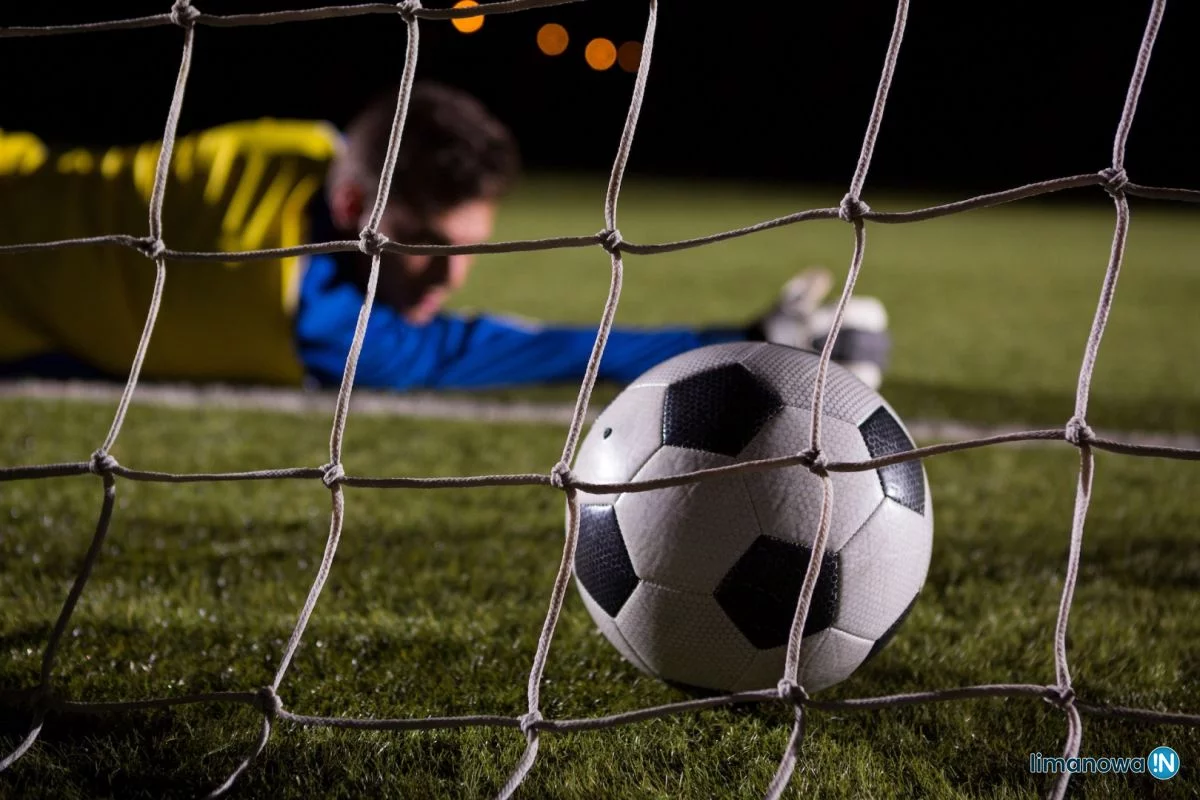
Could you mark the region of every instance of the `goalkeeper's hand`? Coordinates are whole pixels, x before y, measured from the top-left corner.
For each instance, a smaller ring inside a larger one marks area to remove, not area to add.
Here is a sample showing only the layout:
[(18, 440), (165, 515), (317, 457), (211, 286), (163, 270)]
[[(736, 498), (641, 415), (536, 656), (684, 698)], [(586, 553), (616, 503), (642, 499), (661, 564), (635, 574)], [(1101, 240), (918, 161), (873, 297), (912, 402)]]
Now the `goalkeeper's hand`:
[[(811, 267), (798, 274), (784, 285), (777, 303), (754, 324), (751, 334), (756, 338), (820, 353), (824, 346), (833, 320), (836, 304), (822, 304), (833, 285), (833, 274), (824, 268)], [(881, 302), (875, 297), (853, 296), (847, 303), (843, 321), (830, 358), (853, 373), (874, 390), (880, 387), (891, 345), (887, 327), (887, 314)]]

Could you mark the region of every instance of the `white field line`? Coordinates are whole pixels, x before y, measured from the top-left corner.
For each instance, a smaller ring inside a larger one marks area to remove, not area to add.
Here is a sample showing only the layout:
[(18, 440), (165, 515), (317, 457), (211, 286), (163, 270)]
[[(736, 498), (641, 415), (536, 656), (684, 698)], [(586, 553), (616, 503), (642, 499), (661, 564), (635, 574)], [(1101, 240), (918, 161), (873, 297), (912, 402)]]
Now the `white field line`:
[[(555, 424), (569, 424), (574, 404), (465, 398), (431, 394), (402, 394), (356, 389), (352, 397), (352, 415), (401, 416), (430, 419)], [(333, 414), (336, 398), (336, 391), (220, 385), (163, 384), (143, 384), (136, 390), (135, 403), (174, 408), (198, 408), (205, 407), (264, 410), (277, 412)], [(27, 379), (0, 383), (0, 399), (13, 397), (116, 402), (123, 387), (104, 382)], [(980, 438), (1031, 429), (1028, 424), (980, 425), (949, 420), (904, 420), (914, 439), (926, 442), (955, 441)], [(1117, 431), (1096, 429), (1097, 435), (1134, 444), (1189, 448), (1200, 448), (1200, 434)], [(1055, 444), (1045, 441), (1017, 443), (1021, 446)], [(589, 411), (588, 422), (593, 421), (600, 410), (594, 408)]]

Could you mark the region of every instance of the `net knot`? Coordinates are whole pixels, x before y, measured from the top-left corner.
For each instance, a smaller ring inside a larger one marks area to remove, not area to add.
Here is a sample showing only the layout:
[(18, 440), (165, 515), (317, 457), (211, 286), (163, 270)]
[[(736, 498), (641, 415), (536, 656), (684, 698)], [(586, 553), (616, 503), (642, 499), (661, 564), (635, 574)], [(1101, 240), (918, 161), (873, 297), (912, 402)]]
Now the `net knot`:
[(276, 718), (283, 709), (282, 701), (272, 686), (263, 686), (258, 689), (256, 695), (256, 706), (270, 719)]
[(345, 477), (345, 473), (341, 462), (323, 466), (324, 472), (322, 476), (322, 481), (326, 488), (332, 489), (342, 481)]
[(104, 476), (112, 474), (119, 466), (118, 461), (110, 454), (102, 450), (97, 450), (92, 454), (89, 466), (89, 470), (92, 474)]
[(786, 678), (779, 681), (777, 688), (778, 693), (781, 700), (788, 701), (796, 705), (799, 705), (807, 701), (809, 697), (806, 691), (803, 687), (791, 680)]
[(822, 477), (827, 474), (828, 460), (820, 449), (809, 449), (804, 451), (800, 455), (800, 464), (806, 467), (815, 475)]
[(611, 254), (618, 254), (621, 247), (624, 243), (622, 236), (618, 228), (603, 229), (598, 235), (599, 241), (604, 250)]
[(175, 0), (170, 13), (170, 18), (173, 24), (185, 28), (190, 28), (201, 15), (200, 11), (191, 6), (190, 0)]
[(403, 0), (397, 4), (397, 9), (399, 14), (406, 23), (412, 23), (416, 18), (418, 12), (423, 8), (419, 0)]
[(533, 710), (519, 718), (519, 725), (521, 732), (527, 736), (532, 732), (536, 731), (537, 727), (543, 720), (543, 715), (538, 710)]
[(552, 487), (559, 489), (566, 489), (570, 487), (574, 479), (573, 473), (565, 462), (559, 461), (552, 469), (550, 473), (550, 482)]
[(1046, 701), (1065, 709), (1074, 703), (1076, 696), (1074, 689), (1069, 686), (1051, 686), (1046, 688), (1048, 692)]
[(845, 222), (853, 222), (862, 218), (871, 211), (870, 206), (858, 197), (848, 193), (843, 198), (838, 209), (838, 217)]
[(1105, 190), (1110, 194), (1115, 196), (1123, 191), (1129, 182), (1126, 172), (1123, 168), (1114, 168), (1110, 167), (1099, 171), (1099, 177), (1104, 181), (1103, 185)]
[(166, 251), (166, 247), (164, 242), (161, 238), (147, 237), (138, 241), (138, 248), (141, 253), (148, 258), (152, 259), (156, 259), (162, 256)]
[(387, 237), (377, 231), (367, 229), (361, 232), (359, 238), (359, 248), (365, 255), (374, 256), (379, 254), (383, 251), (383, 247), (390, 241)]
[(1094, 432), (1090, 426), (1082, 419), (1077, 416), (1073, 416), (1068, 422), (1065, 429), (1065, 439), (1073, 445), (1078, 446), (1091, 442), (1094, 438)]

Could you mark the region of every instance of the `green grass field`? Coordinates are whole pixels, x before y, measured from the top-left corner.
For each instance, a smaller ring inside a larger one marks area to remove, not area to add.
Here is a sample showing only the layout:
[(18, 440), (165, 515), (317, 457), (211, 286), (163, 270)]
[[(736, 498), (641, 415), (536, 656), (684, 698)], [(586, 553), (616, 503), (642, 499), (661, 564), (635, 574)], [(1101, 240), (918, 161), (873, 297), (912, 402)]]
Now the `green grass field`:
[[(888, 310), (895, 349), (885, 388), (888, 399), (907, 418), (951, 418), (988, 423), (1064, 424), (1072, 414), (1079, 368), (1108, 259), (1115, 217), (1112, 201), (1098, 188), (1062, 195), (1075, 204), (1030, 201), (913, 224), (868, 226), (866, 256), (857, 291), (882, 298)], [(1134, 199), (1125, 264), (1095, 376), (1089, 418), (1097, 428), (1193, 431), (1200, 408), (1200, 373), (1193, 368), (1197, 343), (1193, 304), (1200, 295), (1200, 229), (1192, 207)], [(785, 280), (807, 264), (822, 264), (845, 276), (853, 248), (852, 227), (837, 220), (807, 222), (695, 249), (649, 256), (628, 256), (618, 325), (745, 322), (763, 311)], [(803, 193), (760, 188), (630, 180), (621, 194), (619, 226), (625, 239), (640, 243), (681, 239), (718, 232), (812, 207), (837, 206), (845, 189)], [(608, 256), (598, 248), (483, 257), (457, 303), (462, 308), (499, 308), (541, 318), (593, 323), (599, 319), (609, 282)], [(592, 233), (603, 228), (604, 178), (531, 181), (501, 215), (499, 237), (516, 238)], [(955, 200), (961, 196), (891, 196), (866, 193), (875, 210), (902, 210)], [(574, 386), (534, 394), (558, 398), (574, 396)]]
[[(524, 713), (526, 679), (562, 545), (562, 497), (546, 488), (386, 491), (349, 488), (345, 534), (326, 589), (280, 694), (297, 713), (379, 717)], [(57, 690), (79, 700), (128, 699), (216, 690), (250, 690), (269, 682), (317, 567), (328, 529), (329, 493), (316, 480), (162, 486), (119, 480), (116, 512), (104, 551), (68, 630), (55, 671)], [(1111, 237), (1112, 209), (1098, 189), (1094, 201), (1067, 208), (1028, 204), (903, 227), (870, 226), (861, 289), (888, 304), (897, 351), (883, 391), (904, 416), (1055, 425), (1065, 423)], [(935, 511), (935, 547), (926, 589), (896, 639), (862, 671), (820, 696), (831, 699), (990, 683), (1053, 683), (1052, 633), (1062, 581), (1079, 455), (1062, 445), (987, 448), (927, 460)], [(1089, 702), (1196, 713), (1200, 708), (1200, 511), (1195, 464), (1100, 454), (1069, 640), (1076, 691)], [(869, 712), (815, 712), (788, 798), (1027, 798), (1050, 786), (1027, 769), (1030, 752), (1059, 755), (1066, 729), (1063, 713), (1040, 700), (978, 700)], [(608, 731), (544, 736), (541, 754), (519, 798), (758, 797), (765, 790), (789, 735), (789, 714), (774, 706), (708, 711)], [(1200, 288), (1200, 227), (1178, 211), (1137, 203), (1125, 272), (1097, 373), (1090, 421), (1097, 427), (1193, 432), (1200, 392), (1189, 313)], [(246, 707), (195, 706), (164, 712), (51, 716), (40, 742), (0, 778), (2, 798), (196, 797), (223, 780), (256, 738), (259, 716)], [(487, 729), (409, 734), (330, 731), (282, 724), (234, 791), (235, 797), (489, 797), (500, 788), (524, 747), (520, 733)], [(29, 720), (17, 693), (35, 684), (46, 639), (90, 539), (102, 495), (98, 478), (0, 482), (0, 750), (14, 747)], [(794, 270), (813, 262), (845, 271), (853, 238), (844, 224), (820, 221), (680, 254), (629, 258), (621, 323), (740, 320), (754, 314)], [(320, 465), (328, 459), (329, 416), (221, 410), (170, 410), (135, 404), (113, 454), (128, 467), (186, 472)], [(343, 462), (354, 475), (447, 475), (548, 471), (560, 453), (564, 426), (438, 422), (351, 415)], [(547, 668), (542, 711), (551, 718), (597, 716), (687, 697), (636, 672), (600, 637), (572, 587)], [(607, 284), (606, 256), (591, 250), (485, 257), (459, 304), (578, 321), (597, 318)], [(638, 242), (704, 234), (841, 197), (634, 182), (621, 203), (621, 232)], [(1086, 718), (1082, 755), (1139, 756), (1164, 743), (1180, 753), (1184, 770), (1168, 783), (1145, 776), (1076, 776), (1072, 797), (1181, 798), (1200, 794), (1200, 730)], [(110, 403), (0, 399), (0, 466), (83, 460), (98, 446), (112, 417)], [(585, 233), (602, 228), (603, 180), (533, 181), (502, 218), (503, 237)], [(867, 197), (876, 208), (907, 208), (933, 199)], [(562, 399), (574, 390), (559, 387), (495, 395)]]

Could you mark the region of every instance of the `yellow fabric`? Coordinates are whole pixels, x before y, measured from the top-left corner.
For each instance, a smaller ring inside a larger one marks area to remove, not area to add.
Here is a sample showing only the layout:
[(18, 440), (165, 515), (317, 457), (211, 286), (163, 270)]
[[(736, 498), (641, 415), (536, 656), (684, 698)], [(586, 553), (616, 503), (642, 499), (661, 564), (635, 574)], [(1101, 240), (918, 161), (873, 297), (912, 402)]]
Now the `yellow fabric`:
[[(306, 240), (305, 205), (320, 188), (341, 139), (329, 123), (265, 119), (224, 125), (178, 139), (174, 150), (163, 208), (163, 239), (172, 249), (184, 251), (231, 251), (295, 246)], [(292, 318), (298, 290), (298, 258), (237, 263), (168, 261), (164, 297), (142, 374), (152, 378), (299, 383), (303, 372), (292, 340)], [(143, 326), (156, 274), (155, 263), (131, 248), (105, 245), (0, 256), (0, 363), (45, 353), (66, 353), (116, 375), (128, 372)], [(16, 244), (117, 233), (148, 236), (148, 209), (161, 142), (91, 151), (84, 149), (51, 150), (33, 134), (0, 130), (0, 244)]]

